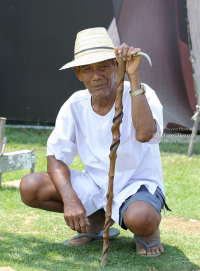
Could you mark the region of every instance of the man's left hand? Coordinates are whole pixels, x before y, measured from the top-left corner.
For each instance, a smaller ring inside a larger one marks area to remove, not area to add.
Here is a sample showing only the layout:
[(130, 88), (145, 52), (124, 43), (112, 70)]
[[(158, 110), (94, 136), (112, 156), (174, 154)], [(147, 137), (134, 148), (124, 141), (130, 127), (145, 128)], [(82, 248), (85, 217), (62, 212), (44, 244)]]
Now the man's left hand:
[(114, 51), (116, 56), (116, 58), (117, 62), (119, 58), (118, 54), (122, 54), (122, 57), (125, 62), (126, 60), (126, 73), (127, 73), (129, 77), (138, 73), (138, 71), (140, 64), (142, 60), (142, 56), (132, 57), (132, 55), (134, 55), (139, 52), (141, 52), (141, 49), (139, 48), (134, 48), (133, 46), (129, 46), (125, 43), (124, 43), (119, 47), (115, 47)]

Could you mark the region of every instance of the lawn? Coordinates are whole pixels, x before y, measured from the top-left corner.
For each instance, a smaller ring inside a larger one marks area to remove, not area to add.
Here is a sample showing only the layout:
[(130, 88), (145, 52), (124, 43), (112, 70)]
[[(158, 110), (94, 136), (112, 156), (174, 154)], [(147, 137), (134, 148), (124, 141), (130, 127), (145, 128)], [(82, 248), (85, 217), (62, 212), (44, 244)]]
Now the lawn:
[[(161, 223), (161, 236), (165, 252), (164, 254), (156, 258), (144, 258), (135, 255), (135, 245), (132, 239), (132, 234), (128, 231), (121, 230), (117, 225), (113, 225), (120, 229), (121, 233), (119, 237), (110, 242), (107, 264), (106, 268), (100, 268), (102, 247), (102, 243), (95, 243), (80, 247), (66, 247), (62, 245), (63, 241), (72, 237), (75, 233), (68, 228), (65, 224), (62, 214), (52, 213), (30, 208), (21, 203), (19, 189), (3, 185), (0, 191), (0, 267), (9, 266), (18, 271), (31, 271), (35, 270), (44, 271), (81, 270), (108, 270), (161, 271), (169, 271), (200, 270), (200, 214), (199, 210), (200, 204), (200, 143), (195, 144), (194, 155), (189, 159), (187, 155), (188, 144), (177, 144), (161, 143), (160, 145), (167, 202), (172, 211), (166, 213), (166, 218), (163, 212), (163, 219)], [(6, 134), (7, 140), (6, 152), (34, 148), (37, 160), (35, 168), (36, 172), (46, 171), (46, 141), (51, 131), (45, 130), (39, 130), (6, 128)], [(20, 179), (30, 171), (28, 169), (3, 174), (3, 182)], [(71, 167), (82, 171), (84, 168), (78, 156), (77, 155)]]

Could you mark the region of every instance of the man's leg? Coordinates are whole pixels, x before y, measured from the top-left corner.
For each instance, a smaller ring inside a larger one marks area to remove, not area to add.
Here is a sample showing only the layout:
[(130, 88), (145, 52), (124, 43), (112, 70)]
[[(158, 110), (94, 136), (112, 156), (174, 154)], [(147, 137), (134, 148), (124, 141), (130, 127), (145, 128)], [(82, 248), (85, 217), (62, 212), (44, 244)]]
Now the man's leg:
[(55, 187), (48, 173), (34, 173), (26, 175), (21, 181), (20, 186), (20, 188), (21, 198), (24, 203), (25, 204), (31, 207), (45, 210), (55, 212), (63, 213), (63, 204), (61, 196)]
[[(20, 190), (22, 201), (27, 205), (34, 208), (37, 208), (48, 211), (63, 213), (64, 207), (61, 196), (54, 185), (48, 173), (33, 173), (24, 177), (21, 182), (20, 186)], [(87, 228), (87, 232), (92, 234), (96, 234), (104, 228), (104, 222), (105, 218), (97, 213), (95, 213), (87, 217), (91, 225)], [(71, 244), (78, 245), (90, 242), (91, 238), (85, 237), (80, 239), (74, 240), (72, 239)]]
[[(132, 232), (138, 236), (142, 238), (143, 241), (147, 244), (153, 243), (155, 241), (160, 237), (159, 225), (161, 220), (161, 216), (160, 214), (152, 205), (145, 201), (133, 201), (128, 207), (124, 213), (123, 217), (123, 221), (126, 227)], [(164, 252), (164, 250), (161, 243), (159, 243), (153, 247), (151, 248), (147, 248), (140, 242), (136, 242), (136, 249), (138, 253), (138, 254), (145, 255), (152, 255), (159, 254)]]

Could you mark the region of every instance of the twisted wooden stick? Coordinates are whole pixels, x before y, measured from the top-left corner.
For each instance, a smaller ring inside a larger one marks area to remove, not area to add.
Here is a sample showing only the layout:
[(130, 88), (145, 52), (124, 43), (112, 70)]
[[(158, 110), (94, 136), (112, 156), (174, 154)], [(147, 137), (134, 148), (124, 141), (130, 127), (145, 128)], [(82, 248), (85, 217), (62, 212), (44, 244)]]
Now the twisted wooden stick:
[(107, 201), (105, 219), (104, 231), (104, 235), (103, 237), (104, 239), (103, 244), (102, 259), (101, 266), (105, 267), (106, 265), (106, 261), (108, 254), (109, 236), (110, 238), (109, 230), (110, 232), (110, 227), (112, 211), (113, 188), (114, 177), (115, 167), (115, 163), (117, 155), (117, 149), (120, 143), (120, 125), (122, 121), (123, 113), (122, 108), (123, 110), (122, 99), (124, 87), (124, 77), (126, 65), (126, 63), (120, 56), (118, 63), (118, 77), (117, 88), (116, 99), (115, 114), (113, 119), (112, 134), (112, 143), (110, 149), (110, 156), (109, 154), (110, 162), (110, 168), (108, 176), (109, 177), (108, 182)]

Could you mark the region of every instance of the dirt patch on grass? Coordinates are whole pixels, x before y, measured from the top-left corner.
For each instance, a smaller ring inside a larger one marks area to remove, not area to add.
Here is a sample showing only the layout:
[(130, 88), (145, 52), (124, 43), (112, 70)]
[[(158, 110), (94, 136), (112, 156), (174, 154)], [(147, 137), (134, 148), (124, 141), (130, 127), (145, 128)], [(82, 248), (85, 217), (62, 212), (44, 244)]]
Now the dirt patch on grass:
[(200, 221), (195, 221), (195, 222), (188, 220), (183, 219), (185, 218), (177, 217), (173, 217), (171, 218), (163, 218), (161, 222), (161, 229), (166, 230), (170, 230), (180, 232), (185, 232), (193, 234), (197, 237), (198, 236), (200, 236)]
[(2, 185), (11, 186), (18, 188), (19, 188), (21, 180), (15, 180), (13, 181), (3, 182)]
[(34, 223), (32, 222), (37, 219), (39, 216), (31, 217), (32, 216), (27, 216), (25, 219), (24, 223), (26, 226), (32, 224), (30, 223)]

